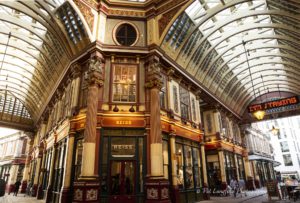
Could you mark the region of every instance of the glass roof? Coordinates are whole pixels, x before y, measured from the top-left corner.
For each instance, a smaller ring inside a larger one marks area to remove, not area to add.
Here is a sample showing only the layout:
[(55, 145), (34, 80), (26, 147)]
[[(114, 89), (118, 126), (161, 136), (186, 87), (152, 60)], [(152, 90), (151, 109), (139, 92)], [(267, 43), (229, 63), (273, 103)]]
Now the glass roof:
[(276, 0), (196, 0), (176, 19), (170, 28), (162, 44), (162, 48), (175, 60), (201, 83), (227, 105), (232, 107), (237, 113), (242, 114), (249, 103), (259, 96), (270, 92), (279, 91), (284, 91), (299, 95), (300, 75), (299, 67), (300, 63), (299, 53), (300, 55), (300, 26), (299, 22), (300, 4), (297, 0), (288, 0), (284, 1)]
[(9, 92), (11, 96), (16, 97), (19, 104), (25, 106), (27, 114), (24, 116), (27, 118), (37, 119), (39, 112), (45, 104), (48, 96), (51, 94), (60, 75), (69, 62), (71, 57), (78, 52), (78, 48), (82, 43), (86, 42), (87, 35), (84, 30), (82, 22), (70, 4), (62, 0), (32, 1), (0, 1), (0, 91)]

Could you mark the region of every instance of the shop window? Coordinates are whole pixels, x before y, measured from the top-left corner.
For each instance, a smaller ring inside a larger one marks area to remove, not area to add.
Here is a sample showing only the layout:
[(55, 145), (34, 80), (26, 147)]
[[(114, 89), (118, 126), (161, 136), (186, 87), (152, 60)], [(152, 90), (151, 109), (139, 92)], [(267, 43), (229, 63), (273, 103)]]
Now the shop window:
[(190, 109), (189, 93), (186, 89), (180, 86), (179, 90), (180, 96), (180, 103), (181, 117), (186, 120), (190, 120), (190, 112), (189, 107)]
[(75, 162), (74, 167), (75, 173), (75, 177), (74, 177), (76, 181), (78, 179), (81, 173), (82, 158), (83, 148), (83, 139), (79, 139), (81, 140), (77, 140), (76, 146), (75, 157)]
[(174, 84), (173, 86), (173, 90), (174, 104), (174, 110), (177, 114), (179, 112), (178, 105), (178, 95), (177, 88)]
[(285, 154), (284, 156), (283, 154), (284, 165), (287, 166), (293, 166), (293, 164), (292, 159), (290, 154)]
[(114, 102), (136, 102), (136, 82), (137, 70), (137, 66), (135, 65), (114, 64), (113, 67), (114, 72), (113, 77), (113, 98), (112, 98)]
[(164, 75), (162, 75), (162, 83), (163, 81), (162, 87), (160, 91), (160, 105), (161, 109), (167, 109), (167, 93), (166, 95), (167, 89), (167, 83), (166, 76)]
[(289, 149), (288, 142), (286, 141), (282, 141), (284, 142), (280, 142), (281, 150), (283, 152), (289, 152), (290, 150)]
[(184, 183), (183, 166), (183, 152), (182, 145), (180, 144), (176, 144), (176, 156), (177, 162), (176, 160), (177, 165), (177, 169), (176, 173), (177, 177), (177, 182), (179, 189), (183, 189), (184, 187)]
[(201, 183), (200, 162), (199, 149), (186, 144), (176, 143), (176, 153), (177, 169), (176, 173), (177, 177), (177, 181), (179, 189), (183, 190), (184, 189), (193, 189), (196, 187), (201, 187)]
[(101, 169), (102, 173), (101, 182), (101, 193), (104, 194), (108, 194), (108, 176), (107, 172), (108, 168), (108, 138), (106, 137), (104, 137), (102, 141), (103, 142), (102, 153), (101, 153), (102, 155), (100, 163), (101, 163)]

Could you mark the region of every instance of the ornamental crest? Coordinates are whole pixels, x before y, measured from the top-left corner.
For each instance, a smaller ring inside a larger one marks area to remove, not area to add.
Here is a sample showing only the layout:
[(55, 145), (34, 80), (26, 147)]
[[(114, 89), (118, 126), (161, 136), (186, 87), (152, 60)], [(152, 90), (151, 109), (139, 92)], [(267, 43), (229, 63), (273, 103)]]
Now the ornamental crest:
[(147, 191), (147, 199), (158, 199), (158, 189), (152, 188), (148, 188)]
[(163, 188), (161, 191), (161, 199), (168, 199), (169, 197), (169, 192), (168, 188)]
[(79, 189), (76, 189), (75, 192), (74, 196), (74, 200), (81, 201), (82, 201), (83, 197), (83, 191)]
[(97, 200), (97, 190), (95, 189), (89, 189), (91, 190), (87, 190), (86, 199), (87, 200)]

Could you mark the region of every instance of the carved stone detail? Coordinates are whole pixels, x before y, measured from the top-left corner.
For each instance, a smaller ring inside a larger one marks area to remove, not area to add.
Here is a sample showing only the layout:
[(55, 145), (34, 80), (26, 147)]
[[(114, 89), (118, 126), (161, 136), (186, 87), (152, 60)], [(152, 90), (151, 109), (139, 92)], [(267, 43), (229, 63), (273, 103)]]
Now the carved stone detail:
[(160, 69), (161, 71), (161, 65), (158, 57), (156, 56), (150, 56), (148, 59), (148, 60), (145, 65), (146, 65), (147, 81), (146, 79), (145, 87), (148, 88), (156, 88), (161, 89), (163, 84)]
[(104, 81), (103, 74), (103, 67), (104, 63), (103, 62), (103, 58), (95, 55), (96, 56), (92, 56), (88, 63), (88, 82), (90, 85), (94, 85), (103, 86), (103, 79)]

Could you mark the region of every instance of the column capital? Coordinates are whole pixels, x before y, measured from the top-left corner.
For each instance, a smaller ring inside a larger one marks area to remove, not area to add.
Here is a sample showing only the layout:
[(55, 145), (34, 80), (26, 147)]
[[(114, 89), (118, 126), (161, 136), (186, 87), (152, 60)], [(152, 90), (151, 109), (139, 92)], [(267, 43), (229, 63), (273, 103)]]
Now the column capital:
[(152, 55), (147, 58), (145, 66), (146, 66), (146, 74), (147, 76), (145, 86), (146, 88), (150, 88), (150, 89), (154, 88), (161, 89), (163, 84), (161, 74), (161, 65), (159, 57), (154, 55)]
[(96, 85), (100, 87), (104, 85), (103, 84), (104, 76), (103, 78), (104, 73), (103, 68), (104, 64), (104, 60), (102, 56), (96, 55), (92, 55), (88, 62), (88, 73), (87, 71), (88, 77), (88, 81), (89, 85)]
[(80, 76), (81, 72), (81, 66), (80, 64), (76, 62), (76, 63), (73, 64), (70, 69), (71, 77), (73, 79), (74, 79)]

